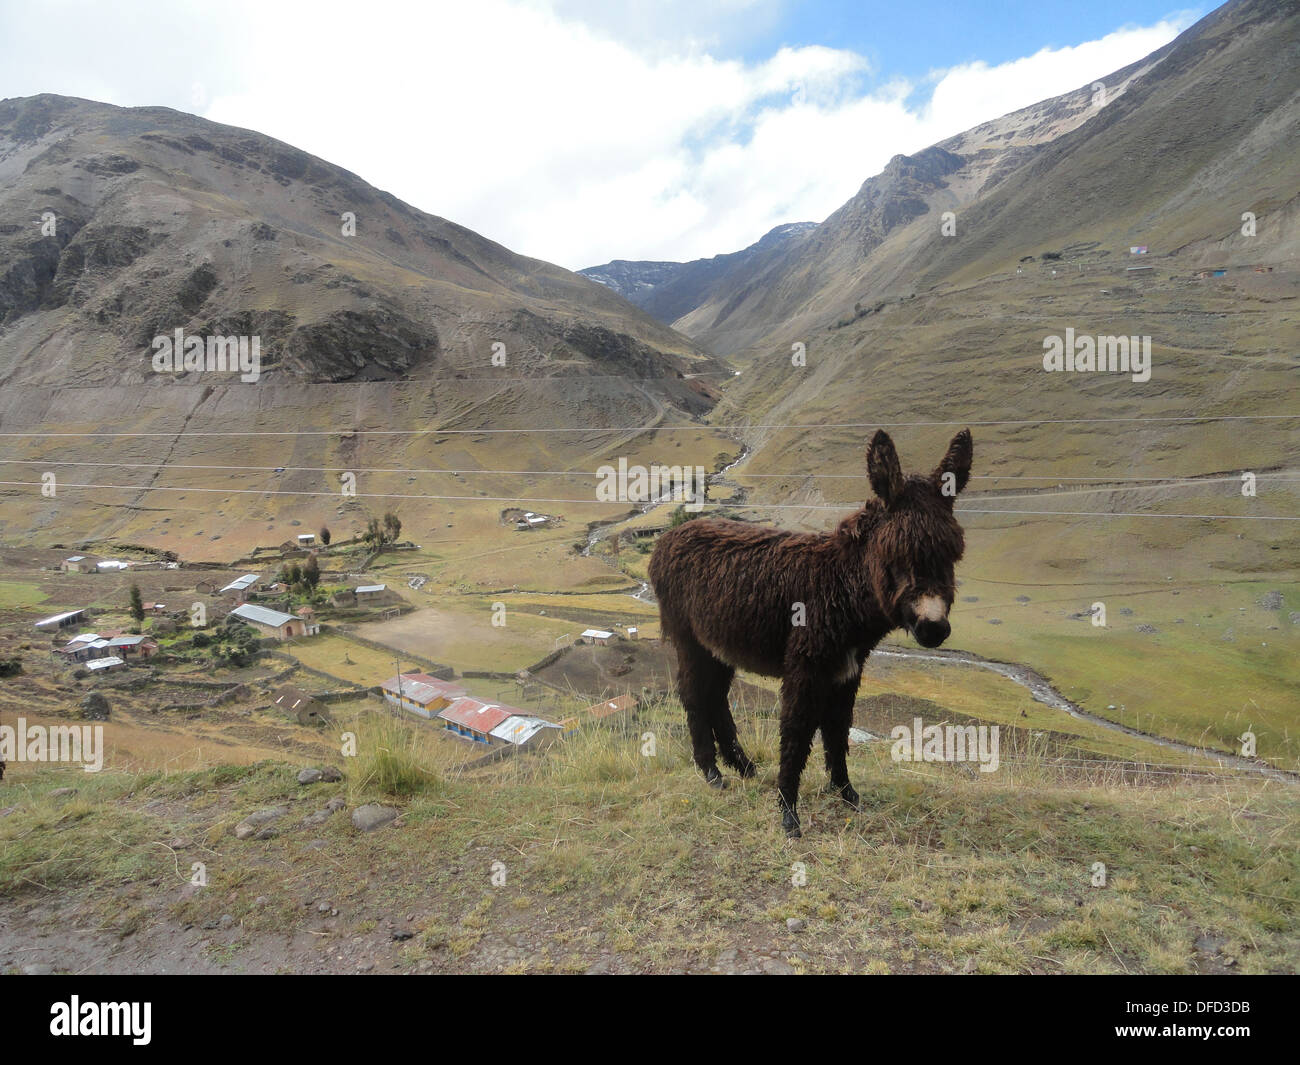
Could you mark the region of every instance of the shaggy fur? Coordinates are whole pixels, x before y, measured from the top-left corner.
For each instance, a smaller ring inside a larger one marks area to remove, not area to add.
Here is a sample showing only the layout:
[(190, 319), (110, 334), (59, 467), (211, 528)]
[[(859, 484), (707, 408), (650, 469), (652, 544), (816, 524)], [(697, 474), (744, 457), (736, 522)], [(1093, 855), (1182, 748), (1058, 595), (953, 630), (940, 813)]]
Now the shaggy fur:
[(747, 777), (756, 770), (739, 743), (727, 698), (736, 668), (782, 678), (778, 791), (783, 827), (791, 837), (801, 834), (796, 808), (799, 783), (815, 733), (820, 727), (831, 788), (855, 808), (859, 801), (847, 774), (848, 734), (862, 666), (871, 649), (892, 629), (907, 628), (924, 646), (937, 647), (949, 634), (947, 615), (955, 595), (954, 567), (964, 551), (963, 532), (953, 513), (953, 500), (969, 480), (973, 443), (968, 429), (956, 435), (938, 468), (930, 476), (904, 476), (891, 438), (877, 431), (867, 452), (868, 479), (876, 496), (827, 535), (804, 534), (729, 520), (691, 520), (663, 534), (654, 551), (648, 571), (659, 605), (663, 636), (673, 643), (678, 658), (677, 685), (687, 716), (695, 762), (712, 786), (725, 787), (715, 757)]

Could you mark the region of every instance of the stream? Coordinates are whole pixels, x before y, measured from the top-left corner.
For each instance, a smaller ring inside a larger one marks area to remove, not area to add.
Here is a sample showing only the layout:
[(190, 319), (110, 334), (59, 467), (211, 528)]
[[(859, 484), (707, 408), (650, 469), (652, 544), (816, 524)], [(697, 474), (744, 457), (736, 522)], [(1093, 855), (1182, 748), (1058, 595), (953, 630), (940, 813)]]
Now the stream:
[(1299, 774), (1265, 765), (1246, 757), (1204, 748), (1141, 731), (1089, 712), (1065, 697), (1040, 674), (1027, 666), (990, 660), (962, 651), (903, 651), (877, 648), (870, 653), (872, 657), (929, 661), (953, 665), (973, 666), (990, 670), (1024, 687), (1037, 702), (1081, 720), (1146, 741), (1161, 747), (1214, 760), (1223, 768), (1244, 769), (1251, 773), (1294, 784), (1300, 780)]

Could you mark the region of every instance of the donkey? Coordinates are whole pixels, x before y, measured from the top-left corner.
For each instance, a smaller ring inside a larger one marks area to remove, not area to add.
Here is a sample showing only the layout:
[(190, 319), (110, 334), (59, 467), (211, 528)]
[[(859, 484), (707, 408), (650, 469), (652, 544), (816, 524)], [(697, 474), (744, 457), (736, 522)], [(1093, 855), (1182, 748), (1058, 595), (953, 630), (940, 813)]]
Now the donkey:
[(882, 430), (875, 434), (867, 451), (867, 475), (876, 497), (840, 522), (832, 534), (804, 534), (729, 520), (691, 520), (661, 535), (650, 562), (649, 577), (659, 604), (662, 634), (676, 647), (678, 689), (686, 712), (695, 762), (711, 787), (726, 787), (715, 756), (747, 778), (756, 768), (741, 747), (727, 697), (736, 668), (782, 679), (778, 792), (782, 826), (789, 838), (802, 835), (797, 806), (799, 782), (816, 732), (820, 727), (830, 789), (856, 810), (860, 801), (847, 773), (848, 732), (864, 659), (892, 629), (906, 628), (923, 647), (936, 648), (951, 634), (948, 616), (955, 594), (954, 566), (963, 556), (964, 535), (953, 511), (955, 497), (968, 483), (974, 446), (968, 429), (957, 434), (933, 474), (904, 476), (892, 438)]

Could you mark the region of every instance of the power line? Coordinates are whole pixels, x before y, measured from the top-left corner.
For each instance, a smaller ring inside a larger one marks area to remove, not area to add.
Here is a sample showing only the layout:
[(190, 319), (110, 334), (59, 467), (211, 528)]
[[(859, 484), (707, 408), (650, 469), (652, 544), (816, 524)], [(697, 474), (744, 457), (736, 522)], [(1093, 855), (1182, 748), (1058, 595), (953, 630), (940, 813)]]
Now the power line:
[[(140, 463), (122, 462), (96, 462), (54, 459), (16, 459), (0, 458), (0, 464), (9, 464), (140, 469), (233, 470), (248, 472), (292, 472), (402, 474), (548, 476), (597, 478), (600, 474), (591, 470), (528, 470), (377, 467), (311, 467), (291, 466), (263, 467), (235, 465), (177, 463), (164, 460)], [(1192, 485), (1239, 481), (1240, 474), (1221, 476), (1207, 474), (1181, 478), (1172, 476), (1132, 477), (1063, 477), (1052, 475), (972, 475), (969, 480), (1037, 480), (1058, 483), (1089, 483), (1154, 484), (1165, 486)], [(745, 474), (746, 479), (846, 480), (865, 481), (865, 474)], [(1257, 480), (1300, 482), (1300, 477), (1277, 473), (1258, 473)]]
[[(336, 491), (311, 491), (271, 489), (206, 488), (181, 486), (108, 485), (66, 483), (56, 486), (64, 488), (105, 489), (138, 492), (168, 492), (234, 495), (293, 496), (308, 497), (402, 499), (527, 503), (565, 503), (587, 505), (616, 505), (595, 499), (506, 497), (474, 495), (470, 496), (412, 493), (356, 493), (345, 496)], [(1195, 514), (1147, 512), (1092, 512), (976, 509), (962, 507), (957, 510), (962, 514), (980, 514), (1082, 517), (1129, 517), (1234, 520), (1300, 521), (1300, 517), (1255, 515)], [(729, 502), (705, 502), (694, 504), (703, 507), (744, 509), (845, 512), (850, 505), (784, 504), (745, 503), (738, 506)], [(617, 505), (625, 506), (690, 502), (686, 500), (660, 500), (656, 501), (617, 501)], [(0, 481), (0, 486), (43, 488), (43, 482)]]
[[(439, 469), (419, 467), (273, 466), (221, 466), (205, 463), (142, 462), (87, 462), (59, 459), (0, 459), (0, 464), (7, 466), (76, 466), (130, 469), (236, 469), (243, 472), (280, 473), (434, 473), (451, 476), (582, 477), (597, 480), (601, 473), (587, 469)], [(1180, 477), (1054, 477), (1049, 475), (1000, 477), (995, 475), (971, 476), (972, 481), (1024, 480), (1033, 481), (1074, 482), (1114, 481), (1120, 484), (1149, 485), (1159, 488), (1179, 488), (1184, 485), (1237, 484), (1241, 475)], [(793, 478), (799, 480), (867, 480), (863, 473), (745, 473), (744, 477), (761, 477), (765, 480)], [(1257, 480), (1282, 481), (1300, 481), (1300, 476), (1292, 477), (1277, 473), (1258, 473)], [(1136, 489), (1101, 488), (1080, 490), (1069, 494), (1082, 494), (1092, 492), (1123, 492)], [(1000, 495), (999, 499), (1041, 499), (1043, 495), (1064, 493), (1042, 493), (1034, 495)]]
[(239, 437), (390, 436), (567, 433), (573, 434), (696, 431), (736, 432), (763, 429), (850, 429), (921, 427), (1017, 426), (1076, 424), (1161, 423), (1197, 423), (1221, 421), (1255, 421), (1300, 420), (1300, 414), (1274, 415), (1214, 415), (1055, 419), (981, 420), (929, 420), (886, 422), (831, 423), (768, 423), (717, 425), (701, 423), (682, 425), (652, 425), (621, 427), (582, 426), (564, 427), (452, 429), (370, 430), (205, 431), (56, 433), (50, 432), (0, 432), (0, 438), (118, 438)]

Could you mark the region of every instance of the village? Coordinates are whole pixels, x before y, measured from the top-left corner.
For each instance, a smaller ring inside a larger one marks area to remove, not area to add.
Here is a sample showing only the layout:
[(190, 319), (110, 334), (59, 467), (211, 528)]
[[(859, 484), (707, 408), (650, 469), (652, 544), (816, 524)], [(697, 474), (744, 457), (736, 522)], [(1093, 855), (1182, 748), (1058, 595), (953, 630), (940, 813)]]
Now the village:
[[(45, 562), (43, 572), (59, 571), (61, 595), (76, 595), (55, 612), (26, 620), (28, 639), (17, 625), (4, 626), (2, 655), (20, 647), (13, 670), (29, 681), (48, 680), (48, 710), (59, 717), (78, 712), (66, 696), (99, 706), (106, 703), (183, 713), (190, 719), (216, 721), (222, 712), (288, 722), (314, 734), (316, 748), (330, 749), (326, 736), (362, 715), (387, 714), (440, 736), (464, 766), (484, 764), (522, 752), (540, 752), (582, 727), (629, 729), (643, 701), (666, 691), (669, 671), (656, 653), (652, 686), (634, 684), (628, 648), (658, 643), (639, 640), (639, 625), (610, 620), (553, 640), (549, 652), (529, 670), (466, 670), (365, 636), (368, 625), (411, 616), (428, 578), (416, 574), (402, 582), (359, 579), (345, 570), (358, 560), (348, 547), (330, 546), (327, 529), (318, 534), (300, 534), (238, 562), (249, 564), (244, 572), (216, 569), (213, 563), (184, 563), (173, 554), (123, 547), (108, 558), (84, 549)], [(550, 680), (540, 674), (580, 647), (609, 661), (607, 665)], [(21, 703), (20, 689), (9, 681), (5, 711)]]

